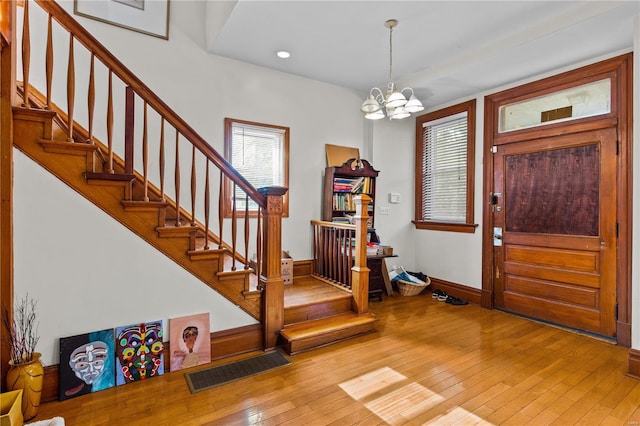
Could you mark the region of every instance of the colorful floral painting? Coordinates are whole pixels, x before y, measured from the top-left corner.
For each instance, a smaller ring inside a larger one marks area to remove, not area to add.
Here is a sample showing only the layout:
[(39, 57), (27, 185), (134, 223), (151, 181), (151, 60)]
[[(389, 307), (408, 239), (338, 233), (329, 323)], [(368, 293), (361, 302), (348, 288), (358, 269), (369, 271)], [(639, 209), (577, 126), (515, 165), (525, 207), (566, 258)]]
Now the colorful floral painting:
[(60, 339), (59, 388), (59, 399), (63, 400), (113, 387), (115, 382), (115, 351), (114, 330), (109, 328), (104, 330), (67, 337)]
[(209, 363), (211, 359), (210, 320), (209, 312), (193, 315), (170, 319), (170, 361), (171, 371), (174, 371), (199, 365)]
[(121, 385), (150, 378), (164, 374), (164, 357), (163, 328), (162, 321), (150, 322), (130, 325), (116, 328), (115, 336), (116, 352), (118, 363), (116, 371), (116, 384)]

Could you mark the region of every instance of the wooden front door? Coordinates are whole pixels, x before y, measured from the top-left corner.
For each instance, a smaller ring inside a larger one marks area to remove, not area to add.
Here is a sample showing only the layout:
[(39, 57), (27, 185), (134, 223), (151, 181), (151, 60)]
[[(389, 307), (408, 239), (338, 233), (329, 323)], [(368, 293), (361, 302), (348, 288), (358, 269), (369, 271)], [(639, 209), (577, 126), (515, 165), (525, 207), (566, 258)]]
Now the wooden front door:
[(491, 201), (494, 229), (494, 264), (495, 304), (497, 308), (605, 336), (615, 336), (616, 327), (616, 130), (612, 128), (498, 145), (494, 158), (494, 193)]

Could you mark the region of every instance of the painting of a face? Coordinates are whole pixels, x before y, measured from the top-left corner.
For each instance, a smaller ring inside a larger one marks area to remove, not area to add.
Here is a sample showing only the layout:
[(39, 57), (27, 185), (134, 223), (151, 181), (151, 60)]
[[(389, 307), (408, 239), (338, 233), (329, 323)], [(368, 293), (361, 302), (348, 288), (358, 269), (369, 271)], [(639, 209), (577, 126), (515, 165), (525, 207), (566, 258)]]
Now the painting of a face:
[(59, 389), (59, 399), (63, 400), (113, 387), (115, 383), (115, 352), (114, 329), (106, 329), (83, 334), (60, 338)]
[(194, 326), (188, 326), (183, 332), (183, 339), (187, 348), (189, 352), (193, 352), (193, 348), (195, 344), (198, 334), (198, 328)]
[(77, 348), (73, 351), (69, 360), (69, 364), (75, 375), (87, 384), (91, 384), (98, 379), (103, 372), (108, 355), (108, 347), (106, 343), (99, 341), (95, 341)]
[(145, 323), (121, 327), (116, 330), (116, 350), (120, 364), (120, 370), (116, 384), (123, 384), (129, 382), (143, 380), (150, 377), (163, 374), (163, 355), (164, 347), (162, 338), (163, 334), (161, 321)]
[(171, 348), (170, 359), (171, 371), (175, 371), (200, 365), (211, 362), (210, 313), (202, 313), (173, 318), (169, 319), (169, 335), (170, 333), (169, 346)]

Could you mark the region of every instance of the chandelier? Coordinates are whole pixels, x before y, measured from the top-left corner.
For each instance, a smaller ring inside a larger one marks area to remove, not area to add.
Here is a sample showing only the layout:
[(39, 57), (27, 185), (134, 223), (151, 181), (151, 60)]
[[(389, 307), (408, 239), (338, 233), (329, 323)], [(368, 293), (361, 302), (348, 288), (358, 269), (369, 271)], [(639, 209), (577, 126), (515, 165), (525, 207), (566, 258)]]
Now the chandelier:
[[(371, 120), (384, 119), (385, 115), (390, 119), (402, 119), (408, 117), (413, 113), (424, 110), (422, 103), (415, 97), (413, 89), (407, 87), (398, 91), (392, 78), (392, 35), (393, 29), (399, 22), (393, 18), (385, 22), (385, 27), (389, 28), (389, 81), (387, 86), (386, 97), (384, 92), (377, 87), (373, 87), (370, 91), (369, 97), (364, 101), (361, 107), (361, 111), (365, 114), (364, 117)], [(409, 99), (406, 98), (403, 92), (410, 92)]]

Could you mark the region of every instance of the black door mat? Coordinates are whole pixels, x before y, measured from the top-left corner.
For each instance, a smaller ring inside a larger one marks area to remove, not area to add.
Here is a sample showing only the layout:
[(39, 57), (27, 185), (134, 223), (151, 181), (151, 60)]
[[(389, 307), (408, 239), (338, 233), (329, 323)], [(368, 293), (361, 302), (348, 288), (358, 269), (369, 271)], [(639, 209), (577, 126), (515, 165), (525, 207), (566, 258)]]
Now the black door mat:
[(186, 373), (184, 374), (191, 393), (194, 393), (234, 381), (290, 364), (290, 360), (278, 351), (273, 351), (258, 356), (217, 366), (202, 370)]

